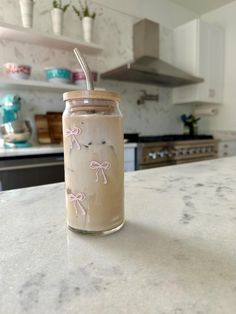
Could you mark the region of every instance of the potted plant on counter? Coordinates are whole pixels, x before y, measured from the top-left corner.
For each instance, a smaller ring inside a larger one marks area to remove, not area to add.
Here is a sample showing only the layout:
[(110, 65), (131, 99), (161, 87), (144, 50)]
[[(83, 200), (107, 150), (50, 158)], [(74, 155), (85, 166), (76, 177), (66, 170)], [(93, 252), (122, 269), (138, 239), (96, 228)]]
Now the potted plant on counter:
[(54, 34), (58, 35), (62, 35), (63, 25), (64, 14), (70, 5), (70, 3), (66, 4), (63, 6), (61, 0), (54, 0), (53, 3), (53, 8), (51, 11), (52, 26)]
[(197, 118), (193, 115), (192, 114), (188, 116), (184, 114), (183, 113), (180, 117), (182, 122), (184, 123), (184, 134), (187, 134), (193, 137), (193, 136), (197, 135), (198, 128), (197, 127), (197, 123), (200, 119), (201, 118)]
[(22, 22), (23, 27), (27, 28), (31, 28), (33, 24), (33, 12), (35, 1), (33, 0), (21, 0), (19, 1), (21, 14)]
[(74, 6), (73, 5), (73, 9), (76, 14), (80, 19), (82, 21), (83, 37), (86, 42), (91, 42), (92, 40), (93, 22), (96, 16), (96, 12), (92, 11), (91, 10), (88, 5), (87, 1), (85, 0), (84, 3), (84, 4), (80, 1), (79, 0), (80, 9), (79, 9)]

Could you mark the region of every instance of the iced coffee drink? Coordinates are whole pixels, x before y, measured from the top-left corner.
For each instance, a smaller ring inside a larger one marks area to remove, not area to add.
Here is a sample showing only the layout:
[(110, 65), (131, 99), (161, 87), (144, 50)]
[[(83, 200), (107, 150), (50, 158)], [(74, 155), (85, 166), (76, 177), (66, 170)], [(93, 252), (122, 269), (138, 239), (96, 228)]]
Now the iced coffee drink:
[(119, 96), (115, 93), (100, 91), (83, 91), (79, 92), (71, 92), (64, 94), (64, 100), (66, 100), (66, 109), (63, 115), (63, 126), (65, 173), (66, 197), (67, 220), (68, 226), (74, 230), (85, 232), (92, 232), (104, 233), (114, 231), (122, 226), (124, 221), (124, 171), (123, 128), (122, 117), (118, 105)]

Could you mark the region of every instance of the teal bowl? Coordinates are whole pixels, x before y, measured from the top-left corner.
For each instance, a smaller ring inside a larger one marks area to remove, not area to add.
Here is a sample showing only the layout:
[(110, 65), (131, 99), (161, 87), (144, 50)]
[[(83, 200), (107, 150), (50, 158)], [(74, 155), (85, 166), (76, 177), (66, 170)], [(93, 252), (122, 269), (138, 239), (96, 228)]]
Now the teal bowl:
[(46, 78), (49, 82), (58, 83), (70, 83), (71, 81), (72, 74), (71, 71), (65, 68), (46, 68), (45, 71)]

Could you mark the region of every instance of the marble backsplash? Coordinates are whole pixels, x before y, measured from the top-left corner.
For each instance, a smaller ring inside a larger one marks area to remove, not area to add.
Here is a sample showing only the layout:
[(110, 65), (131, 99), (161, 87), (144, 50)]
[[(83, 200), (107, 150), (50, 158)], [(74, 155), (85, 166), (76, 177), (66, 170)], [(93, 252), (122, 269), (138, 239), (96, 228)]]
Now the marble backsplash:
[[(125, 132), (137, 132), (141, 134), (151, 134), (178, 133), (182, 131), (182, 126), (178, 117), (183, 112), (181, 107), (172, 105), (171, 100), (171, 89), (138, 84), (120, 82), (104, 81), (100, 81), (98, 85), (103, 88), (115, 90), (121, 93), (122, 97), (121, 109), (124, 116), (124, 124)], [(86, 56), (91, 69), (102, 72), (133, 59), (132, 58), (133, 54), (132, 47), (132, 26), (137, 20), (137, 18), (122, 14), (114, 11), (110, 9), (104, 8), (101, 15), (95, 19), (94, 32), (94, 41), (105, 47), (104, 51), (97, 56)], [(53, 66), (61, 66), (73, 69), (77, 67), (77, 63), (73, 54), (71, 51), (58, 50), (22, 43), (4, 40), (0, 40), (0, 65), (10, 61), (23, 63), (32, 65), (32, 79), (44, 80), (44, 67)], [(19, 91), (15, 90), (0, 90), (0, 97), (2, 97), (7, 93), (16, 93), (22, 97), (22, 107), (21, 118), (30, 120), (33, 126), (35, 113), (44, 113), (47, 111), (63, 111), (64, 106), (61, 92), (32, 91)], [(52, 33), (50, 15), (51, 1), (46, 0), (36, 1), (34, 16), (34, 29), (46, 33)], [(0, 20), (8, 23), (21, 25), (19, 8), (19, 4), (17, 0), (1, 0), (0, 7)], [(160, 33), (160, 56), (168, 62), (172, 62), (172, 31), (161, 26)], [(81, 24), (70, 8), (65, 14), (64, 29), (64, 35), (76, 38), (81, 38)], [(138, 106), (137, 101), (141, 94), (141, 90), (145, 90), (149, 93), (155, 94), (159, 94), (159, 102), (146, 102), (144, 105)], [(184, 113), (188, 113), (191, 109), (186, 107)], [(73, 4), (78, 5), (77, 1), (72, 1)]]

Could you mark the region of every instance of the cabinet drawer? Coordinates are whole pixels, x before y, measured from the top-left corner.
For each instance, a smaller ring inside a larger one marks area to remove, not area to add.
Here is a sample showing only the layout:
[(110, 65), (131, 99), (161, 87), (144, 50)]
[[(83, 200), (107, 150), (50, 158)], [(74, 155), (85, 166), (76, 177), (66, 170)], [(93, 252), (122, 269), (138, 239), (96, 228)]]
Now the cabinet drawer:
[(218, 149), (219, 153), (218, 152), (219, 157), (235, 156), (236, 154), (236, 142), (234, 141), (223, 141), (219, 143), (219, 145)]

